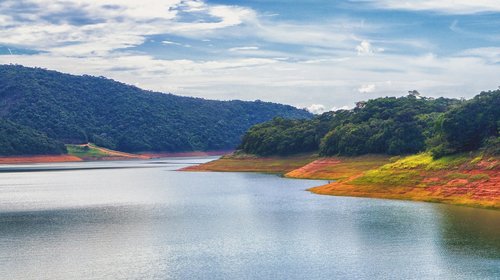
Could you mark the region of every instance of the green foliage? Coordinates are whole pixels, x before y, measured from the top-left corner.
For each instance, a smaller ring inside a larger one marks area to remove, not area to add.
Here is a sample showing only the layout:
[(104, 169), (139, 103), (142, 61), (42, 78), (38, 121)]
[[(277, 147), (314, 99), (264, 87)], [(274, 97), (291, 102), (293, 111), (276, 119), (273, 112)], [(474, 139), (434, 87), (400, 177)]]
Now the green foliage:
[(50, 154), (61, 154), (66, 153), (66, 148), (61, 142), (51, 139), (44, 134), (31, 128), (17, 124), (7, 120), (0, 119), (0, 155), (4, 156), (13, 155), (27, 155)]
[(66, 143), (82, 143), (93, 142), (100, 146), (129, 152), (142, 151), (180, 151), (233, 149), (240, 143), (241, 137), (248, 128), (255, 124), (270, 120), (277, 116), (294, 119), (311, 118), (311, 113), (288, 106), (258, 101), (253, 102), (235, 101), (216, 101), (185, 97), (148, 91), (100, 77), (76, 76), (41, 69), (10, 65), (2, 65), (0, 69), (0, 117), (28, 126), (44, 133), (50, 137)]
[(473, 175), (468, 178), (469, 181), (479, 181), (488, 180), (491, 178), (486, 174), (475, 174), (477, 175)]
[(490, 137), (486, 139), (485, 138), (484, 144), (482, 148), (484, 154), (489, 155), (500, 155), (500, 137)]
[(460, 106), (454, 108), (445, 113), (439, 121), (439, 129), (437, 137), (441, 143), (431, 148), (431, 151), (436, 158), (448, 154), (459, 152), (476, 150), (484, 143), (487, 147), (488, 151), (494, 153), (498, 153), (498, 141), (500, 125), (500, 90), (485, 92), (481, 93), (470, 100), (465, 102)]
[[(309, 120), (298, 122), (282, 122), (274, 121), (259, 125), (250, 129), (244, 137), (240, 148), (249, 153), (264, 155), (284, 154), (280, 146), (292, 147), (286, 150), (286, 154), (299, 153), (318, 150), (321, 155), (344, 155), (351, 156), (372, 153), (399, 155), (419, 152), (426, 149), (426, 140), (433, 137), (437, 134), (437, 121), (442, 114), (451, 107), (457, 105), (460, 101), (442, 98), (436, 99), (417, 98), (411, 95), (406, 97), (396, 98), (380, 98), (358, 103), (358, 107), (352, 110), (342, 110), (326, 113)], [(302, 139), (309, 139), (312, 141), (306, 141)]]
[(289, 120), (281, 118), (275, 118), (272, 121), (257, 125), (251, 128), (245, 135), (239, 148), (243, 150), (251, 150), (254, 154), (265, 155), (286, 155), (316, 150), (318, 145), (318, 141), (313, 123), (303, 120)]
[(442, 98), (434, 99), (417, 98), (411, 95), (406, 97), (396, 98), (380, 98), (364, 102), (363, 106), (355, 108), (354, 112), (349, 120), (349, 124), (338, 127), (324, 137), (320, 151), (321, 155), (358, 155), (370, 153), (381, 153), (393, 155), (398, 155), (414, 153), (425, 150), (425, 138), (432, 134), (433, 121), (439, 113), (445, 111), (457, 101)]

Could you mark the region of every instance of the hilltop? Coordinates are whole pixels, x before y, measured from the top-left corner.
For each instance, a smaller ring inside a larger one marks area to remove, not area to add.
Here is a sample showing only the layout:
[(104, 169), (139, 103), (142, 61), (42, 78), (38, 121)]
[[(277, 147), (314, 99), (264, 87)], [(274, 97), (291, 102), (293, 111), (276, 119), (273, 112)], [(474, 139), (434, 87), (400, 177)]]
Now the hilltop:
[[(279, 117), (294, 119), (305, 119), (313, 117), (309, 112), (291, 106), (259, 101), (217, 101), (149, 91), (102, 77), (78, 76), (37, 68), (31, 68), (15, 65), (0, 65), (0, 119), (6, 120), (15, 125), (33, 130), (37, 137), (45, 137), (54, 143), (79, 144), (94, 143), (105, 148), (128, 152), (151, 151), (171, 152), (225, 150), (235, 149), (246, 130), (253, 125)], [(44, 154), (43, 149), (34, 149), (30, 152), (20, 148), (7, 154)], [(31, 142), (31, 138), (25, 135), (16, 142)], [(64, 153), (65, 149), (51, 151), (51, 153)], [(3, 133), (2, 137), (16, 137), (14, 134), (7, 136)]]

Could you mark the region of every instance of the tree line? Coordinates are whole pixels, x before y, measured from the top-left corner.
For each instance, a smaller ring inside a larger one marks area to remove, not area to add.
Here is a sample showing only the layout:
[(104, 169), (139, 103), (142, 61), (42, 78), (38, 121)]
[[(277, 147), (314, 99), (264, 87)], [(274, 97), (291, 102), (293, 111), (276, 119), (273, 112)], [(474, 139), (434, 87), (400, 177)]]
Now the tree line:
[[(304, 110), (285, 105), (259, 101), (219, 101), (179, 96), (144, 90), (102, 77), (76, 76), (38, 68), (31, 68), (15, 65), (0, 65), (0, 118), (10, 121), (37, 131), (54, 140), (65, 143), (84, 143), (91, 142), (107, 148), (130, 152), (149, 151), (164, 151), (168, 152), (222, 150), (235, 148), (248, 128), (255, 124), (270, 120), (277, 116), (294, 119), (311, 118), (312, 114)], [(15, 137), (13, 135), (2, 135), (2, 138)]]
[(239, 148), (247, 153), (262, 155), (288, 155), (315, 151), (324, 156), (340, 155), (353, 156), (373, 153), (378, 154), (401, 155), (429, 151), (436, 157), (455, 153), (475, 150), (482, 148), (491, 153), (499, 153), (500, 103), (500, 90), (481, 93), (468, 101), (445, 98), (426, 98), (413, 94), (403, 97), (384, 97), (357, 103), (353, 110), (341, 110), (324, 113), (309, 120), (287, 120), (279, 118), (251, 127), (244, 136)]
[(44, 134), (29, 127), (23, 126), (4, 119), (0, 119), (0, 155), (27, 155), (50, 154), (62, 154), (67, 152), (64, 144), (63, 143), (48, 137)]

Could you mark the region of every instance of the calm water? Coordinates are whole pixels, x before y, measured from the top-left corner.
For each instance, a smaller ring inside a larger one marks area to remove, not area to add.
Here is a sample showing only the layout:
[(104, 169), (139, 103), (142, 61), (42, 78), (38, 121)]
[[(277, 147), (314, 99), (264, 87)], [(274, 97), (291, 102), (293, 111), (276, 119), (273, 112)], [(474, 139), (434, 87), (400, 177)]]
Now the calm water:
[(273, 175), (237, 173), (190, 173), (172, 171), (182, 166), (207, 160), (192, 158), (142, 162), (75, 163), (0, 167), (0, 278), (5, 279), (500, 279), (500, 212), (422, 203), (371, 199), (319, 196), (303, 191), (309, 187), (319, 185), (322, 181), (284, 179)]

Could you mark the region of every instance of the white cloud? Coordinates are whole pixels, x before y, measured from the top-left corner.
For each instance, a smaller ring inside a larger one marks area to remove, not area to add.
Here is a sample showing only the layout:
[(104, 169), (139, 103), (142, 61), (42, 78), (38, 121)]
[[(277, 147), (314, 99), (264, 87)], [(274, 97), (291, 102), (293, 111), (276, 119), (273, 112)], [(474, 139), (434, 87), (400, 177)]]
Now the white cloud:
[(345, 105), (347, 106), (335, 107), (333, 107), (329, 110), (332, 111), (345, 110), (349, 110), (353, 108), (353, 106), (349, 106)]
[(363, 40), (357, 47), (356, 45), (357, 54), (361, 56), (366, 55), (373, 55), (374, 51), (370, 42)]
[(320, 114), (325, 112), (326, 111), (326, 107), (324, 105), (320, 104), (313, 104), (309, 106), (306, 109), (310, 112), (314, 114)]
[[(250, 9), (233, 6), (210, 6), (201, 1), (165, 0), (144, 0), (139, 2), (130, 0), (104, 0), (100, 1), (86, 0), (20, 0), (23, 5), (31, 8), (20, 12), (16, 10), (18, 21), (2, 15), (13, 13), (16, 3), (8, 1), (0, 4), (0, 25), (5, 27), (0, 29), (0, 43), (21, 46), (39, 50), (67, 55), (83, 56), (88, 55), (105, 55), (116, 50), (140, 45), (146, 40), (147, 36), (163, 34), (175, 34), (208, 32), (241, 24), (246, 20), (255, 16), (254, 12)], [(89, 23), (71, 23), (74, 15), (87, 15)], [(179, 15), (183, 13), (192, 13), (195, 19), (189, 22), (179, 20)], [(201, 22), (196, 19), (197, 16), (202, 17), (209, 17), (213, 20)], [(53, 23), (48, 19), (59, 19)], [(23, 19), (24, 16), (29, 16), (30, 20)]]
[(367, 85), (362, 85), (362, 86), (358, 88), (358, 92), (363, 93), (370, 93), (375, 91), (376, 87), (376, 85), (374, 84), (365, 84)]
[[(207, 98), (253, 100), (258, 99), (291, 104), (300, 107), (309, 107), (309, 104), (322, 104), (325, 108), (349, 106), (365, 97), (352, 94), (352, 89), (374, 90), (370, 93), (370, 98), (407, 95), (408, 90), (417, 89), (429, 96), (470, 97), (483, 90), (496, 89), (500, 72), (498, 64), (488, 63), (483, 57), (467, 55), (444, 57), (433, 55), (412, 56), (381, 54), (377, 56), (363, 57), (356, 56), (344, 61), (326, 61), (315, 63), (298, 63), (288, 60), (245, 58), (236, 58), (204, 61), (159, 59), (146, 55), (129, 54), (125, 55), (121, 53), (104, 57), (68, 57), (44, 53), (29, 56), (15, 55), (0, 56), (0, 63), (16, 63), (28, 66), (44, 67), (74, 74), (88, 74), (108, 77), (131, 84), (139, 83), (146, 89)], [(391, 70), (390, 74), (378, 71), (381, 65)]]
[[(500, 74), (498, 47), (473, 49), (443, 56), (427, 53), (433, 46), (424, 39), (404, 39), (372, 38), (383, 27), (352, 19), (346, 19), (317, 23), (282, 21), (278, 18), (262, 16), (252, 9), (234, 6), (213, 5), (203, 1), (159, 0), (138, 1), (126, 0), (22, 0), (18, 1), (0, 1), (0, 45), (14, 45), (42, 51), (34, 55), (0, 55), (0, 63), (15, 63), (52, 69), (75, 74), (88, 74), (108, 77), (131, 84), (139, 84), (146, 89), (207, 98), (227, 99), (266, 100), (319, 110), (326, 108), (350, 106), (364, 96), (352, 92), (370, 92), (370, 97), (405, 95), (409, 89), (417, 89), (429, 95), (445, 95), (450, 97), (471, 96), (482, 90), (496, 88)], [(196, 59), (168, 59), (161, 55), (146, 54), (139, 49), (123, 50), (140, 45), (150, 38), (167, 45), (181, 45), (184, 41), (178, 37), (191, 39), (189, 43), (198, 41), (211, 42), (210, 55)], [(10, 5), (21, 2), (31, 11), (19, 11), (14, 18)], [(72, 20), (70, 14), (85, 17), (89, 22), (76, 24)], [(393, 51), (401, 46), (419, 51), (411, 54)], [(228, 42), (238, 47), (232, 49), (234, 53), (227, 55)], [(273, 48), (285, 44), (291, 48)], [(150, 15), (146, 9), (155, 9)], [(382, 46), (389, 51), (383, 52)]]
[(8, 23), (12, 21), (12, 18), (10, 16), (4, 15), (0, 15), (0, 26), (4, 26), (8, 24)]
[(483, 59), (489, 63), (494, 64), (500, 64), (500, 47), (485, 47), (481, 48), (478, 48), (468, 49), (461, 52), (458, 54), (461, 56), (467, 57), (468, 56), (478, 57)]
[(395, 0), (363, 0), (359, 2), (371, 2), (375, 7), (387, 9), (422, 11), (435, 11), (448, 14), (471, 14), (487, 12), (500, 12), (500, 1), (496, 0), (413, 0), (409, 1)]
[(165, 40), (161, 42), (163, 43), (161, 44), (168, 45), (175, 45), (182, 46), (182, 45), (181, 43)]
[[(246, 39), (250, 37), (268, 42), (318, 47), (328, 51), (343, 49), (347, 51), (355, 40), (352, 35), (358, 30), (373, 30), (380, 27), (375, 24), (365, 25), (363, 21), (357, 21), (346, 19), (328, 22), (320, 25), (288, 22), (278, 22), (273, 19), (259, 15), (252, 9), (238, 6), (210, 5), (202, 1), (178, 0), (147, 0), (139, 2), (131, 0), (20, 0), (24, 7), (31, 7), (25, 11), (12, 10), (16, 2), (10, 1), (0, 3), (0, 16), (17, 13), (17, 18), (30, 17), (30, 20), (10, 20), (5, 28), (0, 28), (0, 43), (19, 46), (49, 52), (59, 52), (63, 55), (75, 55), (79, 56), (94, 55), (104, 56), (116, 50), (138, 46), (145, 42), (148, 36), (166, 34), (206, 40), (225, 38)], [(89, 22), (83, 23), (72, 23), (72, 16), (88, 18)], [(0, 25), (9, 18), (0, 18)], [(187, 13), (189, 20), (183, 18)], [(47, 19), (58, 19), (53, 22)]]
[(230, 48), (229, 51), (234, 52), (241, 51), (258, 50), (259, 50), (259, 47), (253, 46), (245, 46), (241, 47), (238, 47)]
[(161, 42), (163, 44), (169, 46), (167, 45), (182, 46), (188, 48), (189, 48), (192, 46), (188, 44), (184, 44), (172, 41), (165, 40)]

